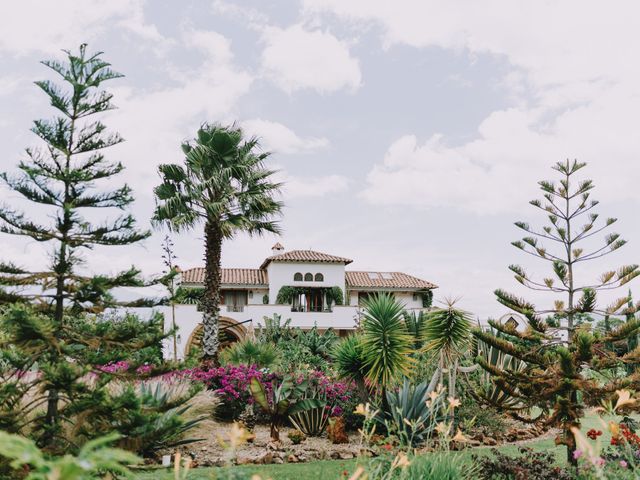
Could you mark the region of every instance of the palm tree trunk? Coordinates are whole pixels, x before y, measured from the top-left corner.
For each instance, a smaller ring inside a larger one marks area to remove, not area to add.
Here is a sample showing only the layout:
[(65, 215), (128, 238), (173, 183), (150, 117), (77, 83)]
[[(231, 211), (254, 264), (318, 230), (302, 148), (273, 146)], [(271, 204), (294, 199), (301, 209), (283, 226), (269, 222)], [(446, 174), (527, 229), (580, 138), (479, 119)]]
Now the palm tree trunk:
[(218, 225), (214, 222), (208, 221), (205, 226), (205, 279), (204, 283), (205, 289), (202, 301), (203, 315), (203, 338), (202, 342), (203, 354), (203, 359), (217, 361), (219, 345), (219, 319), (220, 297), (221, 260), (222, 234)]

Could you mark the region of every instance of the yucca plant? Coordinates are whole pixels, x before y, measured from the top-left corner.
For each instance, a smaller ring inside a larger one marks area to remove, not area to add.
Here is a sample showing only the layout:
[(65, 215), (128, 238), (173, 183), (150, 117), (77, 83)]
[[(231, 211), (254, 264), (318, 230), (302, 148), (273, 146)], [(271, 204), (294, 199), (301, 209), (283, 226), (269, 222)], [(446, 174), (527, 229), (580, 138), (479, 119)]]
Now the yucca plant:
[(278, 364), (280, 357), (279, 353), (274, 344), (256, 341), (249, 339), (244, 340), (233, 344), (222, 351), (220, 355), (220, 360), (222, 364), (245, 365), (254, 365), (260, 368), (271, 368)]
[(319, 399), (311, 398), (304, 399), (302, 398), (307, 388), (307, 382), (296, 383), (292, 378), (287, 376), (278, 385), (274, 379), (269, 390), (255, 377), (250, 380), (249, 388), (254, 400), (270, 418), (270, 431), (271, 439), (275, 442), (280, 441), (279, 431), (284, 420), (288, 417), (309, 409), (322, 407), (322, 403)]
[(404, 312), (403, 317), (407, 330), (414, 340), (414, 349), (421, 349), (424, 345), (426, 338), (427, 315), (424, 311), (417, 312), (413, 311), (411, 312)]
[(383, 407), (386, 402), (386, 390), (401, 378), (410, 375), (414, 361), (411, 356), (413, 344), (413, 339), (409, 334), (403, 319), (403, 305), (395, 300), (393, 296), (387, 293), (378, 293), (365, 301), (362, 319), (362, 341), (363, 365), (366, 372), (366, 379), (381, 390)]
[(469, 313), (455, 308), (454, 301), (447, 301), (445, 308), (439, 308), (429, 314), (426, 322), (424, 351), (428, 353), (436, 361), (438, 366), (431, 381), (432, 388), (439, 384), (443, 384), (443, 375), (446, 369), (448, 373), (449, 396), (456, 397), (456, 383), (460, 360), (471, 344), (472, 319)]
[(357, 387), (360, 400), (365, 404), (368, 400), (369, 394), (365, 384), (366, 370), (364, 363), (363, 346), (362, 334), (355, 333), (345, 338), (336, 343), (330, 354), (334, 366), (340, 378), (354, 382)]

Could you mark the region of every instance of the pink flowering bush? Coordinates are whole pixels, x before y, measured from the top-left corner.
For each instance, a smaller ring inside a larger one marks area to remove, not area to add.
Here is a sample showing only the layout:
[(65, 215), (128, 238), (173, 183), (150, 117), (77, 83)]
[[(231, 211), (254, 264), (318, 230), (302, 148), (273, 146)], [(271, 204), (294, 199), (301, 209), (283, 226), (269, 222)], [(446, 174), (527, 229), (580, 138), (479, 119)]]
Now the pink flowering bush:
[(263, 384), (266, 389), (270, 389), (272, 380), (276, 378), (276, 374), (267, 372), (259, 369), (255, 366), (243, 365), (228, 365), (215, 368), (203, 368), (199, 367), (175, 372), (167, 375), (173, 375), (190, 378), (192, 380), (204, 383), (210, 389), (215, 391), (219, 396), (221, 403), (217, 410), (220, 417), (229, 420), (236, 419), (249, 403), (253, 402), (248, 386), (252, 378), (255, 378)]

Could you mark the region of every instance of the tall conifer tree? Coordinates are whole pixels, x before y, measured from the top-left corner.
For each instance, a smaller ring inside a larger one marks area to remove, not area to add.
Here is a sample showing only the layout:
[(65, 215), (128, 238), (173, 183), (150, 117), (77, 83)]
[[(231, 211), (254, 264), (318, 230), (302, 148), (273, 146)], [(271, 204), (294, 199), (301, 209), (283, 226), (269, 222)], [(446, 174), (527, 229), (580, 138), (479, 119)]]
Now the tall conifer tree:
[[(602, 245), (590, 248), (587, 240), (604, 231), (617, 221), (613, 217), (599, 224), (599, 214), (592, 212), (599, 202), (590, 198), (594, 186), (591, 180), (575, 181), (576, 173), (584, 167), (584, 163), (566, 161), (558, 163), (553, 167), (560, 175), (559, 182), (539, 181), (544, 200), (532, 200), (530, 204), (546, 214), (550, 224), (537, 230), (525, 222), (516, 222), (516, 226), (527, 233), (523, 239), (512, 243), (519, 250), (551, 264), (552, 275), (541, 279), (530, 275), (518, 264), (509, 267), (519, 283), (533, 290), (549, 292), (558, 299), (547, 309), (538, 309), (533, 303), (501, 290), (495, 291), (498, 301), (527, 319), (528, 325), (525, 331), (518, 331), (512, 326), (490, 321), (494, 332), (475, 330), (474, 335), (498, 350), (527, 363), (524, 369), (501, 368), (478, 358), (480, 365), (491, 374), (497, 387), (513, 396), (517, 401), (510, 407), (514, 415), (533, 406), (540, 407), (542, 414), (533, 420), (563, 429), (556, 442), (567, 446), (567, 458), (572, 463), (575, 443), (570, 427), (579, 426), (585, 405), (592, 406), (609, 397), (619, 388), (639, 385), (640, 378), (636, 376), (622, 377), (616, 375), (622, 365), (636, 363), (640, 353), (638, 348), (621, 357), (612, 346), (638, 334), (639, 322), (631, 318), (619, 328), (600, 334), (590, 332), (586, 325), (577, 326), (575, 322), (582, 314), (611, 315), (629, 313), (628, 297), (621, 298), (605, 309), (596, 307), (597, 291), (619, 288), (640, 274), (638, 264), (605, 271), (597, 280), (584, 280), (578, 269), (582, 263), (599, 259), (621, 248), (626, 242), (616, 233), (607, 234)], [(556, 337), (542, 318), (549, 313), (560, 319), (563, 338)], [(593, 371), (607, 371), (611, 381), (598, 381), (592, 376)]]
[[(113, 219), (105, 218), (95, 223), (85, 215), (87, 210), (126, 209), (132, 202), (131, 190), (126, 184), (113, 189), (114, 177), (124, 169), (123, 165), (106, 160), (103, 150), (124, 141), (117, 133), (109, 133), (103, 123), (95, 118), (112, 108), (112, 94), (101, 89), (102, 83), (123, 76), (109, 68), (110, 64), (101, 59), (101, 52), (89, 54), (84, 43), (77, 54), (66, 51), (66, 60), (41, 62), (62, 78), (61, 84), (47, 80), (34, 82), (47, 96), (57, 115), (52, 118), (34, 121), (32, 131), (43, 143), (43, 147), (26, 149), (27, 159), (19, 163), (20, 174), (13, 176), (3, 173), (0, 177), (8, 187), (34, 205), (27, 213), (5, 204), (0, 206), (0, 233), (27, 237), (51, 245), (51, 262), (47, 269), (30, 270), (8, 263), (0, 263), (0, 286), (4, 287), (4, 302), (24, 299), (38, 303), (53, 323), (46, 328), (47, 339), (57, 338), (55, 332), (64, 332), (65, 310), (80, 311), (87, 308), (99, 309), (110, 304), (109, 290), (116, 287), (142, 285), (138, 270), (133, 268), (115, 275), (87, 276), (78, 272), (83, 250), (89, 250), (96, 246), (128, 245), (146, 238), (150, 233), (137, 230), (134, 218), (126, 212)], [(51, 442), (60, 422), (58, 388), (53, 380), (49, 386), (45, 423), (49, 428), (44, 442)], [(54, 365), (64, 349), (59, 345), (47, 352), (47, 362)]]

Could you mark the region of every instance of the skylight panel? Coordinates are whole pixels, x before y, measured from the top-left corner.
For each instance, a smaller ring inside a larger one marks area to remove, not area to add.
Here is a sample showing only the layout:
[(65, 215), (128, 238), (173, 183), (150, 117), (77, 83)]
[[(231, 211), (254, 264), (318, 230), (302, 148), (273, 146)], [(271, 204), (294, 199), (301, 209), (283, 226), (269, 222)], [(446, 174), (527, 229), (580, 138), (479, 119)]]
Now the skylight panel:
[(376, 272), (368, 272), (368, 276), (371, 280), (375, 280), (379, 279), (379, 274)]
[(393, 275), (392, 277), (391, 273), (382, 273), (380, 274), (383, 279), (389, 280), (393, 279)]

